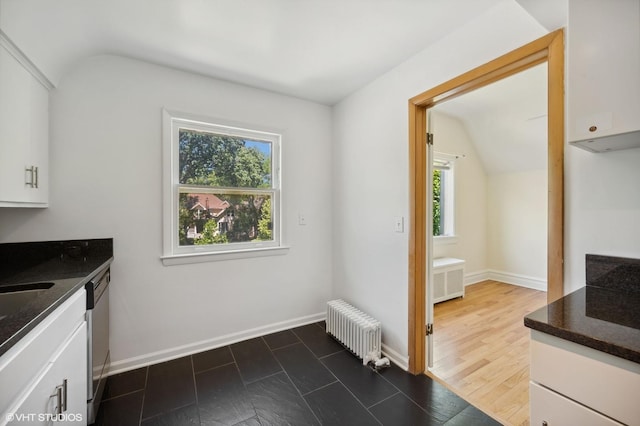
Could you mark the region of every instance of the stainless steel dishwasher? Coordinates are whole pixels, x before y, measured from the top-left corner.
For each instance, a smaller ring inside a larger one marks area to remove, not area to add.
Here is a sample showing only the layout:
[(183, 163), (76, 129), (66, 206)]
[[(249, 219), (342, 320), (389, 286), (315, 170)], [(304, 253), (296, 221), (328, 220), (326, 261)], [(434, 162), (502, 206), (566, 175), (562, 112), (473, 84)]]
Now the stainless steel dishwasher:
[(87, 397), (87, 416), (88, 424), (94, 424), (104, 389), (110, 364), (109, 335), (109, 295), (110, 269), (108, 268), (99, 273), (85, 285), (87, 296), (87, 307), (86, 316), (88, 336), (88, 351), (87, 372), (88, 376)]

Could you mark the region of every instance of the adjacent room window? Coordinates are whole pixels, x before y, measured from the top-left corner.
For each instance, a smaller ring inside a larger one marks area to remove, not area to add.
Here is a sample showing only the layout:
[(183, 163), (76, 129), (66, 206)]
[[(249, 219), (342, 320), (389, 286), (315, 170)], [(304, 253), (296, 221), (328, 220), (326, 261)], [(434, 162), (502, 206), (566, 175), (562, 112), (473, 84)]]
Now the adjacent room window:
[(454, 237), (454, 219), (455, 215), (454, 206), (454, 173), (453, 162), (441, 158), (435, 157), (433, 167), (433, 237)]
[(165, 240), (165, 257), (239, 252), (280, 247), (279, 211), (280, 202), (279, 155), (280, 135), (258, 129), (244, 128), (206, 119), (199, 119), (165, 111), (164, 120), (165, 157), (165, 194), (171, 201), (165, 203)]

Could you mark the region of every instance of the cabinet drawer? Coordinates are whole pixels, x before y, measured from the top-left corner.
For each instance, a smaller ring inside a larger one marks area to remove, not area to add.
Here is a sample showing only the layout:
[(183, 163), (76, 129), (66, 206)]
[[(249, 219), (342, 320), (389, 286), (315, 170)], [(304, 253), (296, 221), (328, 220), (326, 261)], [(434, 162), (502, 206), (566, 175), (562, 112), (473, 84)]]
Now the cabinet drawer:
[(81, 288), (4, 354), (0, 358), (0, 383), (5, 384), (10, 382), (11, 386), (0, 386), (0, 413), (5, 413), (9, 406), (23, 389), (27, 387), (46, 367), (53, 355), (85, 319), (86, 305), (86, 291)]
[(530, 377), (531, 381), (537, 383), (623, 423), (633, 425), (640, 425), (640, 407), (636, 396), (640, 394), (640, 365), (599, 351), (542, 333), (532, 331)]
[(591, 426), (598, 426), (621, 425), (621, 424), (590, 409), (543, 387), (531, 382), (530, 387), (530, 426), (537, 426), (546, 425), (551, 426), (572, 425)]

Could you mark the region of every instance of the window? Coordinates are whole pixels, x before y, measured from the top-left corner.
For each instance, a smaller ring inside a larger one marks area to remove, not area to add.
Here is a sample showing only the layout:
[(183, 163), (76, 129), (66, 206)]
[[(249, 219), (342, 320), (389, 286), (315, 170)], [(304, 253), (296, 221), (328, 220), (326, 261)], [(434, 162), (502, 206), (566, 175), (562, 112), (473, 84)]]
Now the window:
[(433, 237), (454, 237), (454, 173), (453, 162), (436, 156), (434, 160), (433, 169)]
[(280, 228), (279, 223), (280, 209), (279, 148), (281, 136), (276, 133), (239, 127), (220, 122), (164, 111), (164, 140), (165, 146), (164, 177), (165, 192), (164, 221), (164, 260), (179, 257), (195, 257), (209, 255), (204, 259), (190, 261), (214, 260), (213, 255), (246, 253), (280, 248)]

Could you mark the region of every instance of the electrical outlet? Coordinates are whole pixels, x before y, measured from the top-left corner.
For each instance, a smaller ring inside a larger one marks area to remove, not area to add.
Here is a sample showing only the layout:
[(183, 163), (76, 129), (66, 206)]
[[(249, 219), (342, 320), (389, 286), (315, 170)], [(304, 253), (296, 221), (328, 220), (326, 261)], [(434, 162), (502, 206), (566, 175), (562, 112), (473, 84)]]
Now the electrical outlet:
[(300, 213), (299, 212), (298, 219), (298, 224), (303, 226), (307, 224), (306, 216), (304, 214)]
[(403, 233), (404, 231), (404, 219), (402, 216), (399, 216), (395, 217), (395, 232), (399, 233)]

